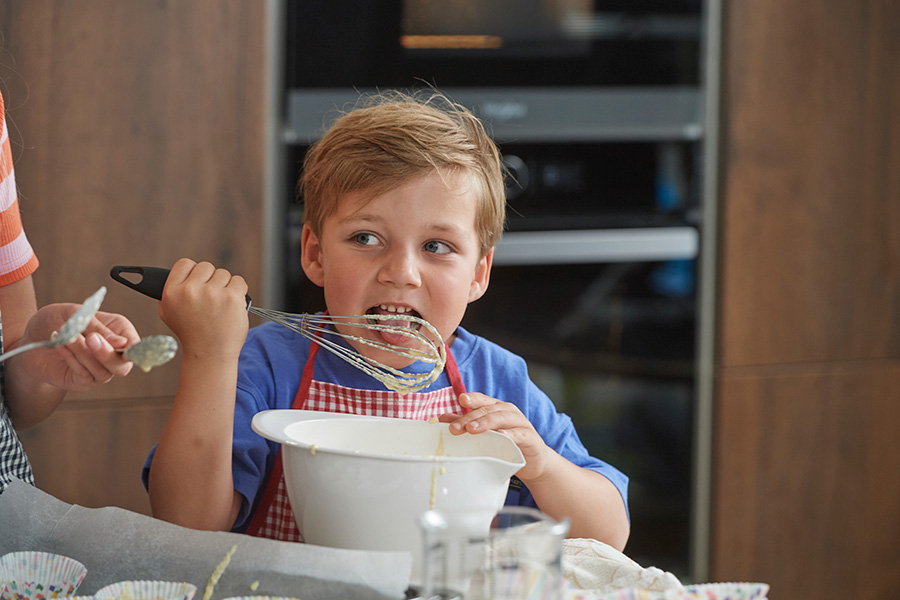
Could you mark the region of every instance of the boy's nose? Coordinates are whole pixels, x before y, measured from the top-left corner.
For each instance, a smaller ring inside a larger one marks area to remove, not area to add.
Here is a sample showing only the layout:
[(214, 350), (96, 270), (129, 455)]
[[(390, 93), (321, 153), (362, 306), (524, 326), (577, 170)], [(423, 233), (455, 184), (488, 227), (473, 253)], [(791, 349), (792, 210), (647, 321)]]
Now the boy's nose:
[(421, 283), (421, 278), (417, 264), (415, 252), (407, 249), (394, 249), (386, 254), (379, 272), (379, 279), (382, 283), (391, 284), (400, 287), (418, 287)]

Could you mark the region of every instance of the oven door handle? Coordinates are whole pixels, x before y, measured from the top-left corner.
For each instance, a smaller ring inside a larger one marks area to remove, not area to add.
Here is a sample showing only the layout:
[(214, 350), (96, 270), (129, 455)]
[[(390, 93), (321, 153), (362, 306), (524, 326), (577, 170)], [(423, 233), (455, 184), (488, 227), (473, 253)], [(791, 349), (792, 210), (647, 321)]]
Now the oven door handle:
[(495, 250), (493, 264), (501, 266), (594, 263), (665, 261), (696, 258), (698, 251), (698, 231), (692, 227), (677, 227), (634, 228), (620, 229), (511, 232), (504, 233)]

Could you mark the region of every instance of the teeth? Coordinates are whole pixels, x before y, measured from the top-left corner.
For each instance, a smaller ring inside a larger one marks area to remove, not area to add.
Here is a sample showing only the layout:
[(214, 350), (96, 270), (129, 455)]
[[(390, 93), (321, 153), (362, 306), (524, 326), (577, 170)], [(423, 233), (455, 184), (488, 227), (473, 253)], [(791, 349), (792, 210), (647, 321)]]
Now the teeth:
[(407, 313), (412, 312), (412, 309), (407, 307), (401, 307), (390, 305), (380, 305), (379, 308), (388, 312), (397, 313)]

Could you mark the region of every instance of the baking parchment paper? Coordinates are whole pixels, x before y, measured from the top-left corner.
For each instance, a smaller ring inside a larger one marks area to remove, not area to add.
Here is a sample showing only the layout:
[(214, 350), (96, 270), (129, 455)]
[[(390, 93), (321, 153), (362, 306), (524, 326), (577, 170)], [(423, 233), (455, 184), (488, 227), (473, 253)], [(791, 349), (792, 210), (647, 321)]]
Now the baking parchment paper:
[[(87, 567), (87, 574), (77, 595), (89, 595), (106, 585), (119, 581), (141, 579), (190, 582), (199, 587), (194, 600), (201, 600), (211, 575), (234, 545), (238, 547), (215, 587), (212, 598), (218, 600), (232, 596), (260, 595), (293, 597), (302, 600), (404, 599), (411, 572), (411, 557), (408, 553), (348, 550), (262, 539), (240, 534), (191, 530), (116, 507), (93, 509), (65, 503), (27, 484), (14, 481), (0, 497), (0, 555), (13, 551), (32, 550), (62, 554), (80, 561)], [(258, 581), (255, 591), (250, 587)]]

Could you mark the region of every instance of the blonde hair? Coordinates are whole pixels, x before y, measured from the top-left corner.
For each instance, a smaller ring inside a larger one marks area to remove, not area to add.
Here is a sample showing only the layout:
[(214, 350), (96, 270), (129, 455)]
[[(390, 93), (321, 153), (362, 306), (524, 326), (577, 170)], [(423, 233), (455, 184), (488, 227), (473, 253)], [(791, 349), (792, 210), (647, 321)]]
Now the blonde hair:
[(476, 227), (480, 240), (482, 256), (486, 255), (499, 239), (505, 222), (504, 171), (497, 146), (489, 136), (480, 120), (467, 109), (434, 90), (414, 94), (392, 91), (362, 97), (354, 109), (337, 118), (322, 138), (307, 150), (298, 184), (298, 192), (304, 205), (304, 220), (318, 236), (325, 219), (334, 212), (341, 197), (350, 192), (365, 191), (373, 198), (417, 178), (437, 171), (442, 175), (470, 175), (477, 184), (479, 204), (476, 210)]

